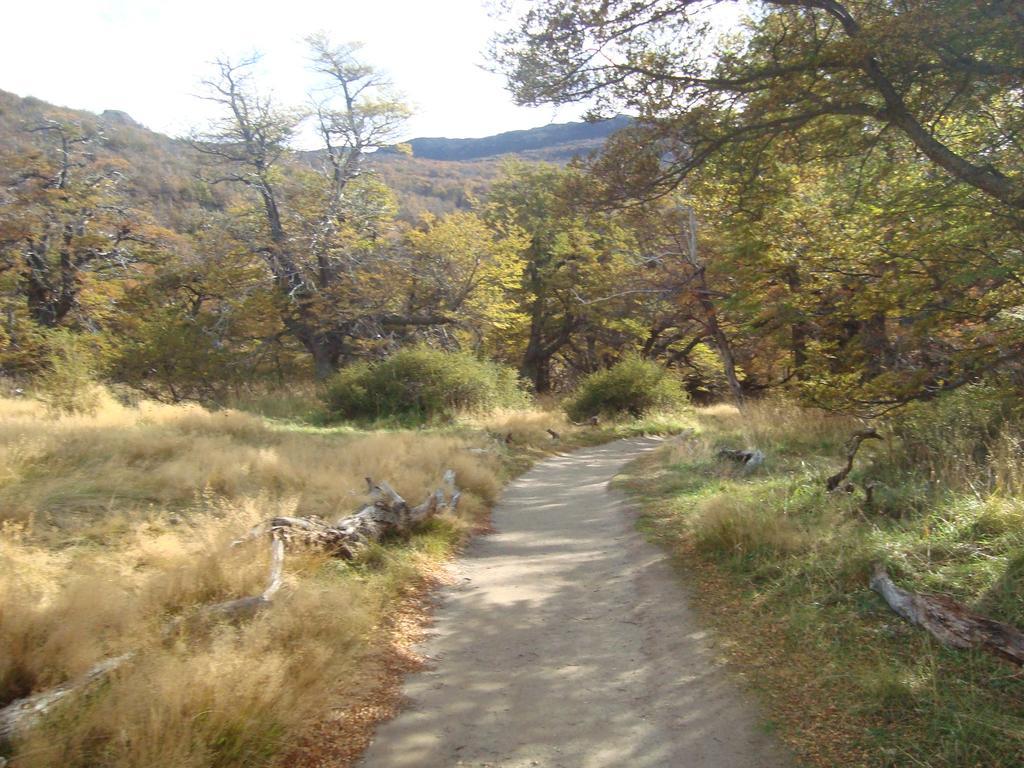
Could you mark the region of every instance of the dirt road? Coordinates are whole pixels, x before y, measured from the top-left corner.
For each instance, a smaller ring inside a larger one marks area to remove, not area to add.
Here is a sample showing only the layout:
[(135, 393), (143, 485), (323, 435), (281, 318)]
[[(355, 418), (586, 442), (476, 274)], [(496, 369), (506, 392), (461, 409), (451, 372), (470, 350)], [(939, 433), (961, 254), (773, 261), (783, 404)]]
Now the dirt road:
[(494, 514), (495, 534), (476, 539), (459, 564), (459, 583), (443, 595), (434, 632), (424, 647), (432, 668), (408, 679), (404, 691), (411, 703), (397, 718), (381, 726), (361, 765), (365, 768), (439, 768), (445, 766), (575, 768), (775, 768), (792, 764), (787, 755), (758, 724), (758, 713), (718, 664), (687, 603), (680, 579), (661, 551), (637, 534), (628, 505), (607, 483), (628, 461), (659, 445), (655, 439), (632, 439), (546, 460), (508, 487)]

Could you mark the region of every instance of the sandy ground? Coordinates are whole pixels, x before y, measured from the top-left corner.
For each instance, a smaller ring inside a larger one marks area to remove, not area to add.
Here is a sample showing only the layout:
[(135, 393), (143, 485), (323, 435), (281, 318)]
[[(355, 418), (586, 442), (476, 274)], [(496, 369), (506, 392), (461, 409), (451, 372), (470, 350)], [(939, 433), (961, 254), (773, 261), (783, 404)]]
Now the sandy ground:
[(756, 708), (724, 671), (690, 609), (680, 579), (663, 552), (636, 533), (633, 514), (622, 496), (608, 489), (608, 482), (630, 460), (660, 444), (656, 439), (631, 439), (546, 460), (509, 486), (493, 515), (495, 534), (476, 539), (460, 562), (456, 585), (443, 593), (434, 629), (422, 649), (430, 661), (430, 669), (410, 676), (403, 688), (409, 705), (398, 717), (382, 725), (360, 765), (364, 768), (483, 766), (563, 768), (646, 768), (773, 768), (792, 765), (792, 759), (760, 725)]

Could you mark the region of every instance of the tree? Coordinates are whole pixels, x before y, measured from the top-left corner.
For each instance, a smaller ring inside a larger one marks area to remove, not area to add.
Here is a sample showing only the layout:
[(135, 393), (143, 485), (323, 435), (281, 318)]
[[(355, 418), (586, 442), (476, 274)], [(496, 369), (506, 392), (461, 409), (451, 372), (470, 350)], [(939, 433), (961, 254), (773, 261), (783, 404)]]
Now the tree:
[(302, 350), (283, 351), (282, 340), (289, 337), (280, 321), (272, 290), (267, 289), (264, 266), (247, 251), (247, 233), (239, 229), (230, 213), (209, 213), (201, 217), (190, 237), (192, 249), (169, 261), (147, 279), (129, 285), (119, 303), (121, 311), (109, 324), (113, 341), (107, 356), (107, 375), (158, 400), (176, 402), (183, 400), (221, 401), (231, 389), (273, 377), (281, 380), (285, 371), (293, 377), (300, 367), (292, 362)]
[(8, 199), (0, 212), (0, 270), (17, 274), (17, 297), (24, 302), (29, 319), (48, 329), (66, 322), (74, 312), (79, 311), (79, 322), (95, 324), (99, 316), (81, 311), (83, 293), (90, 285), (98, 294), (108, 287), (117, 290), (110, 278), (126, 275), (135, 264), (154, 260), (172, 238), (169, 232), (153, 224), (148, 215), (130, 206), (119, 190), (124, 164), (98, 160), (85, 149), (103, 139), (82, 126), (50, 119), (28, 130), (42, 139), (34, 153), (6, 157), (4, 186)]
[[(402, 248), (401, 273), (405, 286), (404, 311), (408, 316), (442, 312), (458, 319), (452, 328), (462, 333), (448, 339), (455, 346), (470, 346), (477, 351), (500, 353), (505, 346), (516, 343), (510, 336), (524, 321), (516, 297), (524, 267), (523, 253), (527, 245), (526, 234), (516, 227), (491, 227), (481, 216), (471, 212), (456, 212), (440, 218), (425, 216), (418, 227), (412, 228), (405, 234)], [(448, 334), (448, 326), (438, 329)]]
[(269, 269), (283, 325), (311, 354), (318, 378), (326, 377), (355, 352), (358, 340), (380, 335), (382, 329), (448, 323), (452, 319), (438, 314), (407, 316), (393, 311), (394, 299), (385, 291), (368, 290), (386, 267), (388, 252), (382, 241), (381, 224), (394, 209), (385, 190), (368, 177), (365, 166), (366, 154), (390, 141), (408, 110), (389, 93), (386, 82), (371, 68), (357, 60), (357, 46), (333, 47), (322, 35), (310, 39), (314, 68), (327, 82), (314, 101), (312, 112), (324, 147), (314, 158), (312, 170), (303, 171), (289, 144), (305, 115), (296, 109), (281, 108), (257, 91), (251, 78), (256, 57), (237, 63), (219, 61), (217, 78), (207, 83), (210, 100), (221, 106), (223, 115), (207, 132), (193, 137), (193, 147), (212, 161), (219, 174), (216, 181), (237, 184), (257, 193), (263, 220), (253, 233), (252, 247)]
[(604, 168), (618, 173), (625, 189), (634, 191), (639, 180), (656, 188), (678, 185), (692, 170), (725, 149), (763, 156), (780, 137), (813, 134), (834, 157), (861, 152), (886, 132), (898, 132), (923, 156), (958, 180), (1010, 208), (1024, 209), (1022, 88), (1024, 84), (1024, 11), (1016, 0), (907, 0), (903, 2), (852, 0), (759, 0), (739, 33), (714, 41), (721, 27), (707, 13), (724, 1), (674, 0), (545, 0), (532, 6), (514, 29), (496, 41), (495, 54), (521, 104), (594, 100), (601, 111), (635, 111), (641, 123), (617, 140), (619, 152)]
[[(913, 161), (905, 144), (889, 140), (880, 143), (872, 156), (825, 161), (807, 141), (780, 143), (770, 163), (743, 156), (720, 157), (691, 179), (690, 192), (704, 212), (705, 231), (716, 253), (717, 273), (735, 275), (725, 307), (757, 353), (756, 367), (764, 379), (780, 383), (793, 379), (804, 397), (818, 405), (872, 415), (915, 399), (926, 399), (989, 374), (1020, 374), (1024, 328), (1018, 313), (1024, 299), (1024, 229), (1011, 216), (993, 215), (985, 193), (937, 180), (927, 164)], [(750, 165), (759, 162), (759, 184), (749, 185)]]
[[(493, 188), (487, 204), (487, 217), (496, 225), (521, 229), (528, 239), (523, 255), (524, 269), (516, 296), (524, 326), (518, 330), (518, 344), (508, 350), (517, 353), (520, 373), (532, 383), (537, 392), (547, 392), (555, 385), (553, 364), (559, 356), (574, 374), (587, 374), (612, 362), (635, 341), (636, 327), (626, 319), (637, 298), (646, 292), (635, 279), (643, 264), (636, 236), (622, 216), (598, 213), (576, 203), (573, 191), (580, 180), (578, 172), (549, 165), (510, 164)], [(603, 355), (602, 345), (611, 356)]]
[(715, 309), (741, 342), (746, 389), (795, 381), (806, 399), (830, 407), (874, 413), (962, 385), (994, 372), (1020, 373), (1022, 237), (1024, 233), (1024, 109), (1024, 50), (1019, 3), (945, 0), (891, 3), (821, 0), (765, 0), (752, 5), (752, 14), (734, 34), (714, 40), (721, 30), (704, 11), (724, 3), (547, 0), (533, 7), (496, 46), (496, 55), (523, 103), (593, 99), (598, 112), (629, 110), (639, 115), (634, 127), (617, 135), (591, 164), (591, 202), (610, 207), (682, 192), (704, 221), (707, 275), (714, 278)]

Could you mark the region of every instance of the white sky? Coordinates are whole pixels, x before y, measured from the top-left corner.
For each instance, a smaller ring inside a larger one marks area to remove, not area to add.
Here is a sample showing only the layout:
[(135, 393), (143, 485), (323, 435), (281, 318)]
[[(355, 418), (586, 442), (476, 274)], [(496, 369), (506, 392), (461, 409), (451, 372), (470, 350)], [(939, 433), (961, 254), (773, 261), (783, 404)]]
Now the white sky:
[(121, 109), (149, 128), (178, 136), (204, 121), (207, 107), (195, 97), (201, 80), (213, 72), (208, 63), (216, 57), (238, 58), (257, 50), (264, 54), (261, 79), (282, 102), (303, 103), (309, 81), (303, 37), (322, 29), (336, 42), (362, 41), (367, 62), (386, 72), (417, 113), (408, 124), (405, 138), (420, 136), (473, 137), (579, 118), (582, 108), (522, 108), (514, 106), (501, 77), (481, 70), (487, 43), (497, 23), (488, 16), (482, 0), (142, 0), (6, 0), (0, 32), (0, 89), (69, 107), (97, 112), (107, 109)]

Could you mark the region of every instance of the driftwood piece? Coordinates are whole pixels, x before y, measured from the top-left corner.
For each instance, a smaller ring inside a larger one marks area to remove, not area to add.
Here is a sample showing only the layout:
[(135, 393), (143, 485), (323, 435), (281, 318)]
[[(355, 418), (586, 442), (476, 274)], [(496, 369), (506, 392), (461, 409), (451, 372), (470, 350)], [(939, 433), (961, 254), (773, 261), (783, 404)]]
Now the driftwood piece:
[(135, 656), (133, 651), (122, 655), (104, 660), (95, 665), (77, 680), (69, 681), (43, 692), (13, 701), (0, 710), (0, 740), (6, 740), (33, 727), (57, 704), (72, 694), (82, 691), (103, 680), (112, 672)]
[(856, 431), (851, 438), (847, 446), (847, 460), (845, 466), (836, 473), (828, 478), (826, 482), (827, 490), (831, 492), (839, 488), (852, 469), (855, 457), (861, 445), (867, 439), (883, 439), (874, 428)]
[(371, 494), (371, 502), (354, 514), (340, 519), (332, 524), (318, 517), (280, 517), (272, 518), (256, 526), (244, 537), (233, 543), (237, 545), (269, 535), (280, 539), (288, 546), (298, 545), (322, 550), (339, 557), (350, 558), (371, 542), (377, 541), (392, 533), (407, 532), (414, 525), (453, 505), (451, 499), (458, 496), (454, 473), (448, 469), (442, 482), (443, 487), (432, 493), (420, 504), (413, 507), (386, 482), (375, 483), (371, 478), (366, 478)]
[(1019, 665), (1024, 665), (1024, 633), (1014, 627), (974, 613), (958, 602), (945, 595), (932, 595), (909, 592), (895, 585), (882, 565), (876, 564), (869, 582), (871, 589), (880, 594), (892, 610), (909, 622), (925, 629), (943, 644), (955, 648), (963, 649), (980, 648)]
[(724, 458), (733, 461), (742, 466), (744, 472), (749, 472), (764, 463), (766, 457), (763, 452), (758, 449), (739, 450), (731, 449), (722, 449), (717, 454), (719, 458)]

